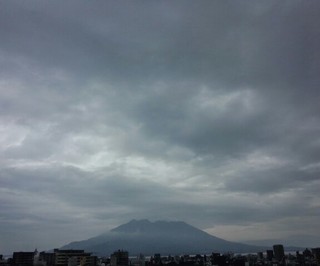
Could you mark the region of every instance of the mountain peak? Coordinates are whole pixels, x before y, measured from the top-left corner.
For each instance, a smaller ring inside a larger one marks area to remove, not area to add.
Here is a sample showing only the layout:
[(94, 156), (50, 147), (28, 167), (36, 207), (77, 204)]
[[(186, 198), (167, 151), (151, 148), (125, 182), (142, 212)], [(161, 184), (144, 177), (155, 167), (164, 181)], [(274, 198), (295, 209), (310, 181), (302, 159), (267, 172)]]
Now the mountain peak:
[(144, 219), (140, 220), (133, 219), (127, 223), (121, 225), (111, 230), (111, 232), (115, 232), (130, 233), (135, 233), (143, 231), (147, 228), (152, 224), (148, 219)]
[(139, 220), (133, 219), (131, 221), (126, 224), (135, 223), (145, 223), (143, 224), (148, 223), (152, 223), (147, 219), (143, 219)]
[(111, 232), (131, 234), (146, 234), (155, 236), (156, 235), (166, 235), (177, 234), (181, 235), (192, 234), (206, 234), (206, 233), (182, 221), (163, 221), (165, 220), (151, 222), (147, 219), (137, 220), (134, 219), (129, 222), (121, 225), (111, 230)]

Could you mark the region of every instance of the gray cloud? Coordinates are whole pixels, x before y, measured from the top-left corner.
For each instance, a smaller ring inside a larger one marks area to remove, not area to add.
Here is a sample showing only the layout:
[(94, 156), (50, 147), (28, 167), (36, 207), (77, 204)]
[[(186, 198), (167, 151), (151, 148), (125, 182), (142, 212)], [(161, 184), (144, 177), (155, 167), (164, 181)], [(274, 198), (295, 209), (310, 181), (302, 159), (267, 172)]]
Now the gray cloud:
[[(0, 228), (0, 232), (6, 246), (0, 245), (1, 251), (9, 253), (17, 249), (51, 248), (98, 234), (132, 218), (183, 220), (229, 240), (260, 240), (274, 238), (276, 233), (285, 240), (304, 243), (318, 232), (319, 195), (316, 189), (319, 185), (320, 134), (318, 83), (319, 56), (318, 1), (255, 2), (251, 1), (196, 2), (142, 2), (138, 3), (118, 2), (89, 3), (84, 1), (52, 2), (29, 1), (25, 2), (11, 1), (1, 3), (0, 16), (0, 94)], [(320, 243), (313, 239), (309, 245)]]

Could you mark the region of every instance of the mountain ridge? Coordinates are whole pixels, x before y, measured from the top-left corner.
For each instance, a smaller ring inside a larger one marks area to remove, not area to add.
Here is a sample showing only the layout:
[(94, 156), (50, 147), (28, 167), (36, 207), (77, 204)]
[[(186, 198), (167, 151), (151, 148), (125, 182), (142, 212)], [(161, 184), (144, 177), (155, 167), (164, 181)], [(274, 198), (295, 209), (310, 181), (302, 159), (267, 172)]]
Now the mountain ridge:
[(237, 253), (262, 251), (268, 248), (229, 241), (216, 237), (182, 221), (159, 221), (151, 222), (147, 219), (139, 220), (134, 219), (126, 223), (112, 229), (108, 232), (89, 239), (70, 243), (62, 247), (64, 249), (82, 249), (100, 255), (110, 254), (116, 250), (121, 249), (127, 250), (132, 256), (141, 253), (145, 255), (151, 255), (158, 253), (163, 255), (174, 254), (187, 254), (219, 252), (235, 252)]

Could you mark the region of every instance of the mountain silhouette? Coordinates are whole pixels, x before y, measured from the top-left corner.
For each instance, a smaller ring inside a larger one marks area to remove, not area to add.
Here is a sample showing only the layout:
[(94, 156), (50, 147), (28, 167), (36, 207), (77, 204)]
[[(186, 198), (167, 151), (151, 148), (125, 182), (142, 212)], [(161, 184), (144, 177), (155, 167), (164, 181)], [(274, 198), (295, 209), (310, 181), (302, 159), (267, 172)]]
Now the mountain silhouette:
[(197, 253), (208, 254), (214, 252), (232, 252), (239, 253), (263, 251), (267, 248), (227, 241), (209, 234), (184, 222), (179, 221), (175, 222), (160, 221), (152, 222), (148, 220), (133, 220), (125, 224), (119, 226), (106, 233), (100, 235), (86, 240), (70, 243), (60, 248), (65, 249), (83, 249), (98, 255), (109, 255), (119, 249), (127, 250), (130, 255), (136, 255), (141, 253), (145, 255), (152, 255), (159, 252), (161, 255), (190, 254), (199, 254)]

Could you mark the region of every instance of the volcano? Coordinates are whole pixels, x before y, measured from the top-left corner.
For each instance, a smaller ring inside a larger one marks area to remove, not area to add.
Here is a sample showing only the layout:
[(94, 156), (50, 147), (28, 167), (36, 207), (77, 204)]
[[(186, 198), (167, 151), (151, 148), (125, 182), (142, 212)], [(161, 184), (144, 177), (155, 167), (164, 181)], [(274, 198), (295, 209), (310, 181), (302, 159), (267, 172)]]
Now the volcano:
[(137, 255), (141, 253), (145, 255), (152, 255), (159, 252), (161, 255), (198, 254), (209, 254), (213, 252), (218, 252), (222, 253), (227, 252), (242, 253), (263, 251), (267, 247), (261, 247), (234, 242), (229, 241), (216, 237), (205, 232), (184, 222), (178, 221), (171, 222), (165, 221), (159, 221), (151, 222), (148, 220), (132, 220), (113, 229), (108, 232), (86, 240), (68, 243), (60, 249), (82, 249), (101, 256), (109, 255), (118, 249), (122, 249), (128, 251), (130, 255)]

